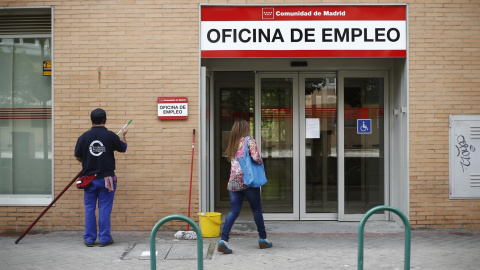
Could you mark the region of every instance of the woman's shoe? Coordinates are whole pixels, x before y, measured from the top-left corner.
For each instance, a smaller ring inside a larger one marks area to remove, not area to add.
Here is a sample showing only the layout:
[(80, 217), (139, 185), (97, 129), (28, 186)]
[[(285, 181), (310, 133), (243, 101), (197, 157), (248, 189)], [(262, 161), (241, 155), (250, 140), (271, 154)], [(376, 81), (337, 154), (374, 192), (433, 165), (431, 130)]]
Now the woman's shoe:
[(218, 244), (217, 251), (220, 252), (221, 252), (225, 254), (230, 254), (232, 253), (232, 249), (229, 248), (226, 241), (220, 240)]
[(260, 249), (271, 248), (273, 245), (273, 243), (269, 241), (267, 240), (269, 239), (259, 239), (259, 245)]

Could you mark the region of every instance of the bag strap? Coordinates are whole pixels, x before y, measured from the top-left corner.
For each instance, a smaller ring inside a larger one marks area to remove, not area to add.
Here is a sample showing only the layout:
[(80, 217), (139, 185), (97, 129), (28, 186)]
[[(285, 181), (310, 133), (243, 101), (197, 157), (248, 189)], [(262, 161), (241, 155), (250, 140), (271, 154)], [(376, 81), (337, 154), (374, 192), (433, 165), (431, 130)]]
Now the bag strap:
[(244, 143), (244, 147), (245, 155), (244, 155), (245, 157), (250, 156), (248, 145), (248, 140), (249, 136), (246, 136), (245, 139)]

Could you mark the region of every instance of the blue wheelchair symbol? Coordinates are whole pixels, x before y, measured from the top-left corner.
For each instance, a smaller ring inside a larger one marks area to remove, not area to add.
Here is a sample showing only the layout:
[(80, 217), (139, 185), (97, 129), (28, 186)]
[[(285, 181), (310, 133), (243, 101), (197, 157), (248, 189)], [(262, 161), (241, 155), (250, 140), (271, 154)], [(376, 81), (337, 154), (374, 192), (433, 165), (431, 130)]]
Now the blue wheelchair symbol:
[(370, 134), (372, 133), (371, 128), (371, 119), (357, 119), (357, 134)]

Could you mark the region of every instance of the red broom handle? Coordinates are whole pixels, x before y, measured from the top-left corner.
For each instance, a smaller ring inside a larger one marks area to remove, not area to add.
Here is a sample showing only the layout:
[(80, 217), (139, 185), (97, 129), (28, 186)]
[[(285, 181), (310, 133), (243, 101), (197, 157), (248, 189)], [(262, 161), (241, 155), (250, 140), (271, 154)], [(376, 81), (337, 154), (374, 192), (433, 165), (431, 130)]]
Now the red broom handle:
[(82, 171), (80, 171), (70, 182), (62, 191), (62, 192), (55, 197), (55, 198), (43, 211), (36, 219), (22, 234), (15, 242), (15, 244), (19, 244), (18, 243), (33, 227), (38, 221), (50, 208), (64, 193), (74, 182), (80, 175)]
[[(195, 145), (194, 147), (195, 137), (195, 129), (193, 129), (193, 135), (192, 148), (191, 165), (190, 183), (189, 194), (188, 212), (188, 218), (190, 218), (191, 198), (192, 186), (193, 166), (194, 157), (194, 153)], [(187, 223), (187, 231), (189, 231), (189, 223)]]

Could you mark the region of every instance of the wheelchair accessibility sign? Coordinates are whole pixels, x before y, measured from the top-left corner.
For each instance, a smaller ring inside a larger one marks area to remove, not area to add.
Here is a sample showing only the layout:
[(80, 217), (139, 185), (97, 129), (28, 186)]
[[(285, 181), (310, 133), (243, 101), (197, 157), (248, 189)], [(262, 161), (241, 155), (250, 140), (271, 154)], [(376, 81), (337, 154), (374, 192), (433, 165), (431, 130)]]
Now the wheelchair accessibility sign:
[(371, 128), (371, 119), (357, 119), (357, 134), (370, 134), (372, 133)]

